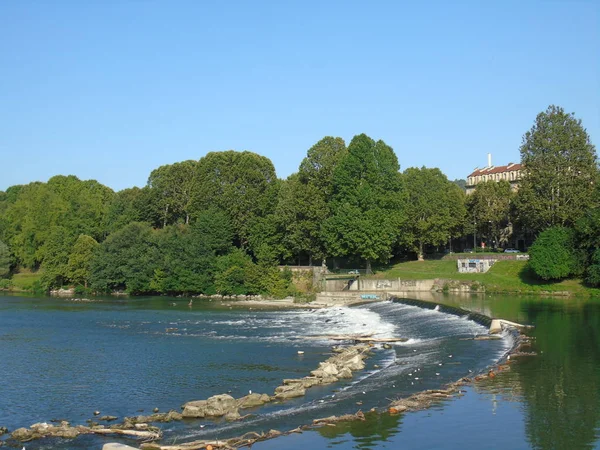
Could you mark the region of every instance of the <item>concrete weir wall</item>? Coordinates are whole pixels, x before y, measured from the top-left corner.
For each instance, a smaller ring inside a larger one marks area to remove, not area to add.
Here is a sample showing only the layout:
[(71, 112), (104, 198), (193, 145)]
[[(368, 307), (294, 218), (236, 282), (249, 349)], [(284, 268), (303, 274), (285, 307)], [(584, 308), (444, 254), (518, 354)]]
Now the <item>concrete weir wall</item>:
[(347, 280), (326, 280), (325, 292), (354, 291), (376, 292), (380, 291), (387, 292), (391, 291), (396, 292), (420, 292), (431, 291), (434, 287), (437, 281), (432, 279), (428, 280), (416, 280), (390, 279), (386, 280), (380, 279), (365, 279), (359, 278), (350, 282)]

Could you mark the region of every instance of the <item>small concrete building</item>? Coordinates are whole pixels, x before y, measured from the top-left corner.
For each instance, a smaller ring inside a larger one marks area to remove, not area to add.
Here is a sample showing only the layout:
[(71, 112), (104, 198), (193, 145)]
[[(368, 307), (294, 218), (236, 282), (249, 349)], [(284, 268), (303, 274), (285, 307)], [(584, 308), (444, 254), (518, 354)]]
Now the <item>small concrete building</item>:
[(457, 262), (458, 273), (483, 273), (487, 272), (490, 268), (496, 261), (495, 259), (458, 259)]

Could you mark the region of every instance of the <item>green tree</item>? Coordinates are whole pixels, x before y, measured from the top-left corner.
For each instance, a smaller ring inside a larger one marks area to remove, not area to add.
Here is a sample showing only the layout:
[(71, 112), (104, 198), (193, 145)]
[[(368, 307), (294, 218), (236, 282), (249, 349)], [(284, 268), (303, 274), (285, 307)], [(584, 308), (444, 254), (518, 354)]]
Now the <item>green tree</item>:
[(451, 182), (457, 185), (457, 186), (461, 188), (461, 190), (466, 191), (466, 180), (464, 179), (456, 179)]
[(585, 281), (589, 284), (593, 286), (600, 287), (600, 247), (595, 249), (590, 258), (589, 263), (586, 269), (585, 277)]
[(0, 241), (0, 278), (6, 277), (10, 272), (11, 262), (11, 258), (10, 251), (8, 247), (4, 242)]
[(586, 264), (585, 281), (592, 286), (600, 286), (600, 207), (586, 211), (585, 215), (577, 221), (575, 229), (576, 233), (576, 240), (577, 246), (587, 255)]
[(68, 259), (67, 268), (67, 278), (76, 285), (83, 285), (87, 288), (91, 273), (91, 262), (94, 252), (99, 244), (93, 237), (82, 234), (78, 237), (73, 246)]
[(325, 254), (324, 243), (321, 234), (321, 223), (330, 216), (330, 209), (323, 191), (319, 190), (315, 184), (308, 182), (303, 182), (298, 174), (294, 174), (282, 183), (276, 210), (276, 219), (278, 223), (279, 229), (283, 230), (280, 241), (284, 249), (283, 253), (284, 259), (293, 255), (298, 259), (303, 255), (308, 255), (310, 265), (314, 258), (323, 258)]
[(335, 168), (332, 181), (332, 199), (331, 206), (332, 214), (323, 224), (323, 234), (329, 253), (333, 256), (345, 256), (365, 259), (368, 271), (373, 261), (387, 261), (391, 256), (392, 247), (397, 240), (402, 218), (401, 204), (402, 200), (398, 161), (394, 151), (381, 140), (376, 142), (364, 133), (353, 138), (346, 152)]
[[(211, 236), (201, 234), (197, 230), (185, 225), (171, 225), (157, 231), (154, 236), (157, 248), (157, 256), (155, 269), (150, 286), (152, 290), (161, 293), (174, 295), (176, 294), (211, 293), (215, 268), (216, 255), (211, 245)], [(215, 230), (211, 230), (213, 234)]]
[(45, 243), (52, 228), (58, 226), (62, 227), (65, 233), (74, 240), (80, 234), (87, 234), (97, 240), (103, 239), (106, 234), (106, 214), (114, 193), (108, 188), (93, 180), (82, 181), (73, 176), (55, 176), (46, 183), (31, 183), (14, 190), (14, 200), (10, 200), (5, 215), (8, 225), (6, 234), (17, 263), (26, 267), (36, 268), (45, 260)]
[(42, 265), (43, 273), (41, 281), (44, 288), (49, 289), (63, 286), (68, 280), (68, 266), (69, 258), (74, 242), (74, 238), (65, 227), (57, 226), (53, 226), (49, 231), (49, 233), (41, 249), (44, 255), (44, 260)]
[(277, 193), (279, 185), (272, 162), (267, 158), (248, 151), (238, 152), (237, 151), (210, 152), (198, 162), (196, 178), (198, 182), (195, 186), (193, 197), (193, 209), (195, 214), (210, 209), (218, 209), (226, 212), (229, 217), (236, 235), (236, 239), (242, 248), (248, 248), (251, 231), (257, 219), (272, 213), (276, 205)]
[(147, 224), (134, 222), (111, 234), (101, 243), (94, 253), (90, 265), (91, 269), (90, 286), (97, 291), (104, 292), (123, 289), (132, 294), (138, 294), (152, 292), (151, 283), (157, 267), (158, 254), (155, 241), (151, 227)]
[(162, 225), (160, 218), (160, 213), (156, 211), (156, 207), (152, 203), (150, 188), (146, 186), (142, 188), (135, 187), (122, 190), (116, 193), (108, 206), (105, 221), (105, 227), (107, 235), (122, 228), (132, 222), (146, 222), (158, 226)]
[(190, 219), (190, 212), (193, 200), (193, 196), (196, 191), (198, 162), (191, 160), (181, 162), (162, 166), (152, 171), (147, 182), (156, 206), (160, 212), (163, 227), (169, 224), (177, 223), (180, 219), (183, 223), (188, 224)]
[(536, 233), (555, 225), (572, 226), (585, 212), (588, 208), (597, 206), (600, 200), (594, 193), (598, 180), (597, 156), (595, 148), (580, 121), (571, 114), (565, 113), (562, 108), (552, 105), (544, 112), (538, 114), (534, 125), (524, 136), (520, 151), (523, 175), (518, 192), (517, 204), (520, 220), (531, 230)]
[(462, 196), (458, 187), (448, 180), (446, 176), (437, 168), (432, 169), (424, 168), (407, 168), (403, 174), (403, 181), (406, 192), (406, 200), (404, 208), (406, 219), (402, 228), (402, 235), (401, 239), (412, 251), (416, 252), (419, 260), (423, 260), (423, 250), (425, 245), (440, 245), (446, 243), (454, 233), (458, 233), (464, 221), (465, 212), (464, 205), (464, 196)]
[(340, 160), (348, 152), (343, 138), (326, 136), (309, 149), (306, 156), (302, 161), (299, 167), (298, 175), (302, 183), (314, 185), (326, 197), (332, 194), (333, 190), (333, 182), (334, 172)]
[(559, 280), (570, 276), (582, 274), (584, 265), (584, 255), (576, 248), (575, 233), (573, 229), (560, 226), (555, 226), (545, 230), (539, 235), (534, 243), (529, 250), (530, 260), (529, 262), (530, 266), (537, 276), (545, 280)]
[(451, 212), (448, 225), (449, 226), (450, 240), (449, 250), (453, 252), (452, 239), (460, 237), (464, 235), (470, 222), (468, 218), (466, 194), (466, 191), (459, 186), (453, 181), (449, 186), (447, 194), (448, 196), (448, 206)]
[(472, 194), (468, 196), (468, 208), (470, 212), (469, 217), (473, 218), (477, 226), (477, 234), (481, 236), (487, 236), (488, 244), (493, 242), (499, 245), (506, 245), (509, 235), (504, 231), (509, 228), (512, 203), (514, 198), (510, 185), (507, 181), (502, 180), (498, 182), (494, 181), (488, 181), (477, 184), (476, 188)]
[(235, 249), (227, 255), (220, 256), (216, 262), (217, 272), (215, 278), (215, 288), (217, 293), (223, 295), (241, 295), (259, 293), (250, 291), (247, 285), (247, 278), (254, 265), (250, 257), (242, 249)]
[(283, 241), (285, 246), (292, 254), (298, 258), (303, 255), (308, 255), (310, 266), (314, 258), (322, 258), (326, 257), (325, 242), (321, 232), (321, 224), (331, 216), (331, 211), (329, 201), (333, 192), (333, 180), (334, 172), (339, 162), (347, 152), (344, 140), (338, 137), (328, 137), (322, 139), (309, 149), (306, 156), (301, 163), (297, 174), (290, 176), (281, 187), (276, 214), (283, 232)]

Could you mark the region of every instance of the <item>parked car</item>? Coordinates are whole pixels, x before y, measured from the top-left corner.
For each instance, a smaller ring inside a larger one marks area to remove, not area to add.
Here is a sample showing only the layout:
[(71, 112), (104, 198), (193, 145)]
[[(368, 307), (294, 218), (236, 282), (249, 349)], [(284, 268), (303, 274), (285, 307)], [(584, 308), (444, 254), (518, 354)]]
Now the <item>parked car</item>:
[(503, 251), (506, 253), (519, 253), (521, 252), (517, 249), (512, 248), (508, 248)]
[(463, 252), (466, 253), (473, 253), (473, 249), (469, 248), (465, 248)]
[(353, 270), (351, 270), (347, 273), (350, 274), (359, 274), (359, 270), (357, 269)]

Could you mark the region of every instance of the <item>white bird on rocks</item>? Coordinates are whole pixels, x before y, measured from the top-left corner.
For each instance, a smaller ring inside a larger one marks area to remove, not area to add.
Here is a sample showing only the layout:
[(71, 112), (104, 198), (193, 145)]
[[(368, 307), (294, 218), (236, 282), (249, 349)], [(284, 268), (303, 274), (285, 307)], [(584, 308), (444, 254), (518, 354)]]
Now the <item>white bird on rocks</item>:
[(252, 390), (249, 390), (249, 395), (253, 394), (252, 393)]

